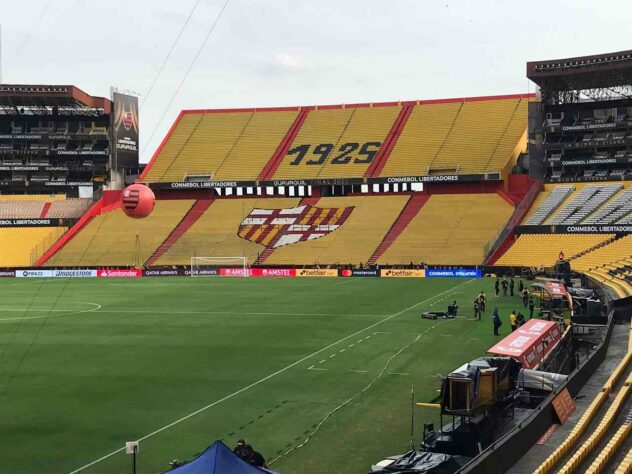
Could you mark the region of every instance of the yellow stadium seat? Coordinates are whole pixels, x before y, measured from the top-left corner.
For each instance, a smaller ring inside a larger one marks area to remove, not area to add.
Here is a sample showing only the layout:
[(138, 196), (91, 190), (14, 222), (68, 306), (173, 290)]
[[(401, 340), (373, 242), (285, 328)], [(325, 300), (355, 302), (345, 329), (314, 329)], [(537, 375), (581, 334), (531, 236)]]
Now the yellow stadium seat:
[(329, 208), (341, 208), (353, 206), (354, 208), (347, 220), (340, 228), (321, 238), (276, 248), (264, 263), (274, 265), (287, 265), (291, 264), (304, 265), (317, 263), (321, 264), (348, 263), (358, 264), (367, 262), (386, 234), (408, 200), (409, 196), (372, 196), (330, 197), (322, 198), (317, 202), (316, 207)]
[(380, 106), (376, 107), (358, 107), (311, 110), (286, 155), (273, 176), (274, 179), (302, 179), (360, 177), (364, 175), (392, 127), (401, 109), (399, 106)]
[(555, 265), (561, 250), (567, 259), (614, 238), (614, 234), (521, 234), (505, 254), (501, 256), (495, 264), (499, 266), (516, 266), (549, 267)]
[(189, 265), (192, 257), (246, 257), (248, 264), (252, 264), (265, 248), (264, 246), (238, 237), (238, 230), (241, 223), (253, 208), (275, 209), (282, 208), (291, 208), (297, 206), (299, 202), (299, 198), (274, 198), (272, 199), (222, 199), (216, 200), (185, 234), (180, 237), (171, 248), (156, 261), (154, 265)]
[(431, 264), (462, 265), (480, 265), (484, 257), (484, 245), (502, 229), (513, 211), (512, 207), (497, 194), (489, 193), (488, 194), (432, 195), (416, 216), (393, 243), (386, 250), (378, 260), (379, 265), (418, 263), (423, 262)]
[(67, 229), (66, 227), (2, 227), (0, 230), (0, 267), (15, 267), (30, 266), (52, 246)]
[(256, 180), (259, 175), (282, 141), (298, 114), (298, 110), (288, 111), (204, 112), (192, 112), (184, 113), (142, 180), (146, 182), (182, 182), (186, 176), (192, 174), (213, 175), (215, 180)]
[(421, 104), (414, 107), (413, 111), (381, 173), (382, 176), (392, 176), (455, 173), (463, 174), (501, 171), (509, 161), (525, 148), (525, 136), (527, 125), (527, 111), (528, 99), (514, 98)]
[(158, 200), (151, 215), (143, 219), (133, 219), (126, 216), (120, 209), (96, 216), (76, 235), (63, 247), (45, 263), (45, 266), (128, 266), (141, 265), (147, 260), (181, 220), (195, 201), (191, 200), (172, 200), (168, 201)]

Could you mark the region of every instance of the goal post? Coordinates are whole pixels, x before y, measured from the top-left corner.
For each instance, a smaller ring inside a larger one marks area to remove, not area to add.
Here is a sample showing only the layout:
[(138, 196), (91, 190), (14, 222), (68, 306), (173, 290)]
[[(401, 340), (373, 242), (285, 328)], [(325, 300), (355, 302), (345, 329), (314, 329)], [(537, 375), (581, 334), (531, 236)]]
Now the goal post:
[(222, 267), (230, 267), (238, 269), (241, 269), (238, 276), (249, 276), (249, 272), (247, 270), (247, 258), (242, 256), (240, 257), (199, 257), (191, 257), (191, 263), (190, 274), (192, 277), (215, 276), (219, 276), (219, 269)]

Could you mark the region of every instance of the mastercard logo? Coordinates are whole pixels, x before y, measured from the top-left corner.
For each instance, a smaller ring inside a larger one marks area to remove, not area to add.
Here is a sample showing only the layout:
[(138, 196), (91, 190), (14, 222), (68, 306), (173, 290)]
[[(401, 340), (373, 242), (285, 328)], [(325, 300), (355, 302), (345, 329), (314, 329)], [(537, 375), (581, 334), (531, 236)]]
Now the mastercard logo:
[(342, 271), (342, 276), (344, 277), (348, 277), (352, 276), (352, 271), (348, 269), (346, 269)]

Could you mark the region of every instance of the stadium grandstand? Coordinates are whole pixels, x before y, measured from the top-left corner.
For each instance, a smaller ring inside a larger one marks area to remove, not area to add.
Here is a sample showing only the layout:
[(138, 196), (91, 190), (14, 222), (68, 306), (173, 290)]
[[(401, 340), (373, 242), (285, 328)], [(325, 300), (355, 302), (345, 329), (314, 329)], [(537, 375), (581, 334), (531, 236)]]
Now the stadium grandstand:
[[(102, 376), (109, 385), (134, 385), (136, 356), (144, 371), (142, 399), (155, 397), (156, 364), (179, 382), (182, 370), (171, 357), (143, 351), (165, 345), (198, 367), (201, 381), (187, 382), (192, 416), (171, 409), (165, 430), (201, 413), (200, 427), (177, 428), (183, 444), (206, 437), (208, 426), (221, 425), (212, 434), (231, 440), (243, 432), (263, 436), (260, 419), (279, 427), (283, 441), (267, 440), (282, 463), (304, 446), (324, 422), (360, 397), (383, 376), (440, 378), (440, 390), (423, 383), (420, 406), (433, 422), (424, 424), (422, 441), (406, 459), (424, 464), (426, 457), (453, 472), (507, 472), (520, 458), (536, 472), (602, 472), (608, 465), (629, 473), (629, 413), (630, 372), (629, 317), (632, 306), (632, 185), (628, 129), (632, 123), (632, 51), (527, 64), (527, 77), (537, 85), (537, 93), (394, 102), (264, 108), (182, 110), (144, 169), (129, 144), (138, 138), (138, 108), (134, 96), (91, 97), (72, 86), (0, 86), (0, 181), (0, 276), (59, 278), (61, 291), (38, 288), (33, 311), (83, 315), (81, 325), (66, 332), (100, 330), (94, 350), (112, 372)], [(209, 280), (113, 282), (105, 291), (86, 282), (82, 298), (63, 294), (73, 277), (186, 276), (284, 276), (278, 281)], [(423, 368), (415, 373), (389, 367), (392, 361), (439, 325), (443, 334), (424, 338)], [(256, 400), (231, 384), (243, 373), (249, 390), (276, 376), (288, 377)], [(234, 409), (215, 418), (206, 412), (209, 389)], [(94, 460), (104, 472), (119, 472), (123, 448)], [(384, 427), (403, 417), (387, 411), (395, 393), (385, 391), (379, 401)], [(130, 413), (100, 421), (128, 436)], [(155, 472), (171, 440), (148, 444)], [(494, 307), (504, 312), (523, 310), (503, 328), (489, 315)], [(426, 278), (408, 283), (357, 278), (330, 283), (329, 277)], [(612, 375), (591, 384), (619, 354), (611, 348), (626, 350)], [(164, 405), (137, 416), (160, 419), (174, 399), (163, 398)], [(379, 469), (403, 462), (397, 455), (374, 465), (371, 472), (401, 472)], [(80, 365), (73, 376), (80, 380), (101, 369)], [(313, 339), (307, 343), (283, 325), (298, 327)], [(231, 352), (236, 338), (248, 342), (244, 353)], [(553, 437), (556, 445), (545, 450), (528, 449)], [(12, 301), (0, 307), (4, 313), (24, 310)], [(408, 381), (397, 403), (409, 407)], [(157, 336), (165, 323), (175, 344)], [(395, 311), (385, 303), (400, 299), (406, 309)], [(142, 441), (160, 434), (151, 422)], [(267, 363), (268, 377), (261, 378), (254, 366)], [(302, 285), (286, 277), (320, 277)], [(59, 350), (60, 368), (74, 357)], [(486, 356), (464, 364), (471, 351)], [(485, 312), (486, 292), (496, 297)], [(354, 350), (360, 355), (338, 366)], [(358, 332), (357, 320), (371, 322)]]
[[(162, 210), (174, 199), (178, 212), (164, 214), (164, 227), (126, 222), (122, 211), (115, 206), (102, 206), (38, 263), (46, 266), (99, 265), (187, 265), (192, 257), (233, 254), (246, 257), (251, 265), (353, 265), (460, 264), (477, 265), (483, 261), (485, 244), (499, 232), (530, 184), (517, 178), (513, 190), (502, 185), (501, 176), (508, 177), (520, 154), (525, 151), (527, 105), (532, 96), (506, 96), (395, 103), (304, 107), (292, 109), (213, 110), (183, 111), (139, 179), (157, 192), (156, 214), (149, 221), (163, 220)], [(303, 212), (285, 225), (271, 223), (243, 228), (253, 210), (286, 210), (297, 208)], [(438, 135), (413, 139), (436, 114), (441, 117), (444, 108), (453, 124)], [(398, 176), (387, 168), (391, 158), (397, 161), (393, 168), (407, 172)], [(126, 248), (115, 260), (112, 248)], [(87, 250), (96, 245), (102, 252)], [(445, 182), (458, 184), (451, 189)]]

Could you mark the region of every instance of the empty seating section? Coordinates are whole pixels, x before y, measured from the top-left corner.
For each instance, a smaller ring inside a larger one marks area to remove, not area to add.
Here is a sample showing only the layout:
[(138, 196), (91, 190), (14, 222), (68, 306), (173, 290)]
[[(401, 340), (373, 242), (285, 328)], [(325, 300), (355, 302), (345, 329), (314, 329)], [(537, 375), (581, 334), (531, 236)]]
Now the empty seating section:
[[(8, 195), (0, 195), (0, 218), (8, 218), (19, 219), (26, 218), (30, 219), (44, 217), (49, 218), (79, 218), (87, 211), (92, 204), (92, 199), (76, 198), (70, 198), (66, 199), (65, 195), (18, 195), (14, 196)], [(48, 202), (50, 206), (43, 217), (42, 215)]]
[(482, 262), (484, 255), (484, 245), (502, 229), (513, 211), (512, 207), (496, 194), (489, 194), (432, 195), (416, 216), (378, 260), (379, 265), (418, 263), (423, 262), (430, 264), (462, 265), (466, 264), (477, 265)]
[(299, 179), (363, 177), (391, 129), (401, 109), (399, 106), (377, 106), (375, 107), (358, 107), (311, 110), (306, 118), (286, 155), (273, 176), (274, 179)]
[(130, 219), (120, 209), (96, 216), (72, 239), (45, 263), (45, 266), (115, 266), (142, 265), (164, 240), (185, 215), (195, 201), (191, 200), (182, 200), (162, 201), (158, 200), (151, 216), (143, 219)]
[(41, 213), (44, 209), (45, 201), (35, 201), (31, 200), (25, 201), (12, 200), (10, 201), (0, 201), (0, 218), (39, 218)]
[(273, 265), (306, 264), (331, 264), (366, 263), (379, 245), (408, 200), (409, 196), (355, 196), (339, 198), (332, 197), (322, 198), (316, 203), (315, 207), (330, 208), (354, 207), (346, 222), (338, 229), (321, 238), (282, 247), (275, 249), (264, 263)]
[(528, 99), (509, 98), (493, 100), (468, 100), (461, 102), (429, 103), (416, 105), (380, 175), (385, 176), (439, 174), (457, 172), (461, 174), (491, 172), (498, 172), (525, 146), (523, 142), (527, 126), (527, 111)]
[(290, 208), (297, 206), (300, 200), (296, 198), (280, 198), (278, 199), (222, 199), (216, 200), (185, 234), (178, 239), (155, 263), (155, 265), (171, 265), (175, 264), (188, 265), (194, 256), (207, 257), (246, 257), (248, 264), (254, 263), (258, 256), (265, 248), (264, 246), (238, 237), (239, 226), (245, 217), (255, 208), (269, 209)]
[(0, 195), (0, 218), (10, 219), (33, 218), (39, 218), (45, 206), (46, 202), (54, 202), (65, 199), (65, 195)]
[[(564, 200), (573, 192), (574, 188), (573, 186), (558, 186), (550, 191), (543, 191), (533, 204), (532, 207), (533, 212), (526, 218), (525, 225), (541, 225), (551, 214), (555, 212)], [(545, 198), (542, 200), (539, 198)]]
[(575, 193), (546, 223), (553, 225), (571, 225), (578, 224), (586, 217), (597, 209), (623, 187), (620, 185), (587, 185)]
[(499, 266), (517, 266), (548, 267), (553, 266), (562, 251), (567, 259), (614, 238), (614, 234), (521, 234), (505, 254), (495, 263)]
[(266, 164), (273, 155), (289, 129), (298, 115), (298, 111), (288, 111), (286, 112), (265, 112), (255, 113), (239, 138), (217, 171), (214, 178), (219, 181), (226, 180), (255, 180)]
[[(431, 174), (434, 170), (440, 173), (444, 170), (457, 170), (461, 174), (500, 171), (506, 164), (521, 138), (526, 133), (527, 117), (527, 107), (528, 101), (524, 99), (504, 99), (502, 100), (485, 100), (464, 102), (446, 138), (429, 166)], [(433, 126), (431, 121), (428, 125)]]
[(298, 111), (288, 111), (208, 112), (184, 113), (143, 179), (147, 182), (168, 181), (183, 181), (187, 175), (214, 175), (215, 180), (255, 180), (267, 162), (273, 155), (297, 116)]
[(66, 231), (66, 227), (9, 227), (7, 228), (0, 228), (0, 267), (22, 267), (31, 265)]
[(79, 218), (92, 206), (92, 199), (80, 198), (70, 198), (65, 200), (55, 201), (52, 203), (46, 215), (47, 218)]
[(628, 224), (632, 223), (632, 187), (629, 182), (619, 183), (608, 182), (597, 184), (553, 185), (549, 184), (545, 185), (545, 189), (537, 198), (523, 222), (523, 225), (593, 225)]
[(632, 187), (628, 187), (604, 204), (600, 209), (585, 220), (585, 224), (610, 224), (619, 223), (619, 221), (626, 218), (631, 218), (630, 214), (632, 213)]
[(430, 164), (438, 153), (451, 129), (457, 115), (463, 105), (462, 101), (440, 104), (423, 104), (415, 106), (390, 155), (381, 173), (382, 176), (416, 176), (428, 174)]
[(632, 234), (630, 234), (572, 260), (571, 266), (574, 270), (582, 272), (610, 286), (615, 292), (621, 296), (632, 295)]

